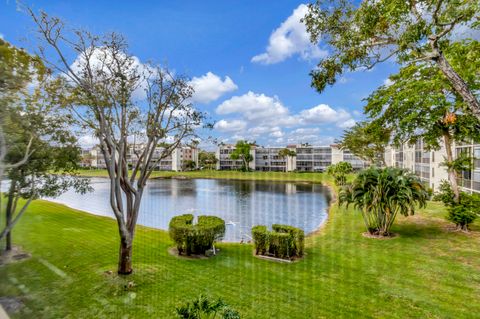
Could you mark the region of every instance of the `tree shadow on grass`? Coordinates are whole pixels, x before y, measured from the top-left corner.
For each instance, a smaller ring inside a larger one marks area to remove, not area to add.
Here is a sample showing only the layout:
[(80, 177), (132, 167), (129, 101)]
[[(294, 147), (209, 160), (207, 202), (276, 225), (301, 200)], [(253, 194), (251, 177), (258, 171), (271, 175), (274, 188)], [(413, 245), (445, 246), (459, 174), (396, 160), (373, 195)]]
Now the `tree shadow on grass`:
[(444, 238), (449, 235), (460, 235), (476, 237), (480, 236), (480, 227), (475, 224), (470, 227), (470, 232), (457, 231), (453, 224), (438, 218), (432, 219), (423, 218), (419, 216), (411, 216), (395, 225), (392, 229), (393, 232), (398, 234), (401, 238), (422, 238), (429, 239)]

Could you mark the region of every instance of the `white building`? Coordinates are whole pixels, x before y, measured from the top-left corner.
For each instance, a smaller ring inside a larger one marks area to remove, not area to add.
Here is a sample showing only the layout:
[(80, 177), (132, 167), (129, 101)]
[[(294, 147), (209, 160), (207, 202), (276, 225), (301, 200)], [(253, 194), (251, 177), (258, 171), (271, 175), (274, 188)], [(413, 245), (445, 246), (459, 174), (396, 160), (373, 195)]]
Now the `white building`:
[[(352, 164), (353, 168), (356, 170), (366, 167), (366, 163), (348, 151), (339, 149), (336, 145), (322, 146), (314, 146), (307, 144), (299, 144), (297, 145), (288, 145), (285, 147), (272, 147), (252, 146), (250, 150), (253, 160), (249, 164), (250, 170), (263, 171), (305, 171), (303, 172), (324, 171), (328, 166), (342, 161), (346, 161)], [(230, 155), (235, 149), (235, 145), (222, 145), (217, 148), (216, 154), (217, 160), (217, 169), (222, 170), (233, 170), (242, 168), (242, 160), (232, 160)], [(279, 155), (279, 151), (286, 148), (296, 153), (296, 156), (289, 156), (283, 157)]]
[[(442, 164), (446, 158), (446, 152), (443, 143), (439, 150), (426, 150), (423, 141), (419, 140), (415, 145), (403, 145), (399, 148), (387, 147), (385, 154), (385, 161), (387, 166), (393, 166), (408, 169), (414, 172), (418, 175), (423, 182), (434, 191), (438, 191), (442, 180), (448, 180), (448, 173), (446, 167)], [(480, 192), (480, 144), (459, 144), (454, 147), (455, 151), (454, 157), (463, 152), (467, 152), (470, 156), (475, 157), (473, 165), (474, 167), (472, 171), (465, 171), (461, 173), (458, 179), (458, 183), (464, 191), (471, 192)]]
[[(171, 152), (171, 154), (164, 156), (165, 148), (158, 146), (160, 147), (155, 148), (151, 163), (155, 163), (155, 170), (174, 171), (181, 171), (186, 170), (189, 163), (193, 162), (195, 167), (198, 167), (198, 149), (190, 146), (182, 146), (178, 147)], [(102, 169), (106, 168), (105, 160), (99, 146), (97, 146), (87, 150), (82, 150), (82, 159), (81, 166)], [(129, 166), (134, 166), (144, 146), (145, 145), (139, 144), (130, 145), (127, 152), (127, 162)]]
[(442, 162), (444, 162), (445, 153), (445, 149), (443, 145), (439, 150), (427, 150), (424, 146), (423, 140), (418, 140), (415, 145), (403, 145), (399, 148), (387, 147), (385, 154), (385, 161), (387, 166), (392, 166), (400, 168), (408, 169), (415, 173), (424, 183), (434, 191), (438, 191), (438, 187), (440, 186), (442, 180), (448, 180), (448, 174), (444, 166), (442, 166)]
[(458, 183), (464, 191), (471, 192), (475, 192), (480, 193), (480, 144), (468, 143), (463, 143), (455, 146), (455, 156), (458, 156), (460, 153), (465, 152), (469, 155), (474, 158), (473, 163), (473, 169), (470, 171), (465, 171), (461, 173), (458, 179)]

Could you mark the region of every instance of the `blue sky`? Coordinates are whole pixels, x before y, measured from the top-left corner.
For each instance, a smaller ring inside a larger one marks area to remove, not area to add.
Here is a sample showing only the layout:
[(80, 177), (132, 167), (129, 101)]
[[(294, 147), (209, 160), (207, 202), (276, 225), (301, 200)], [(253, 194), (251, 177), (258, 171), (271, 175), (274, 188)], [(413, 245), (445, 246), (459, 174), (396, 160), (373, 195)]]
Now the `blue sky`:
[[(329, 143), (341, 136), (343, 129), (362, 119), (362, 99), (385, 81), (397, 68), (393, 61), (377, 66), (372, 70), (348, 73), (334, 86), (319, 95), (310, 85), (309, 72), (321, 58), (327, 55), (329, 48), (320, 42), (316, 47), (309, 43), (305, 30), (298, 20), (305, 11), (304, 2), (298, 1), (125, 1), (32, 1), (26, 3), (65, 20), (72, 26), (85, 28), (97, 34), (113, 31), (125, 34), (130, 46), (130, 52), (143, 61), (168, 62), (169, 67), (192, 78), (192, 84), (196, 89), (195, 102), (198, 108), (207, 112), (216, 123), (215, 129), (211, 134), (226, 142), (234, 142), (238, 139), (245, 138), (264, 145), (282, 145), (304, 142), (320, 145)], [(17, 10), (15, 1), (0, 0), (0, 34), (9, 42), (28, 49), (35, 48), (34, 25), (25, 14)]]

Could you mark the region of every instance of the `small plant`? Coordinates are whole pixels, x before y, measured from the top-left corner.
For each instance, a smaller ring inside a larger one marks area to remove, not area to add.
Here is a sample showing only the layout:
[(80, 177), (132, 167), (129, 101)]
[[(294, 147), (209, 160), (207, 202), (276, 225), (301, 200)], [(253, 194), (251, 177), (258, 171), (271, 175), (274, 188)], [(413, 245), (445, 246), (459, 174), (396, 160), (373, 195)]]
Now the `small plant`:
[(347, 175), (353, 171), (352, 165), (350, 163), (346, 162), (339, 162), (339, 163), (331, 165), (327, 168), (327, 174), (328, 174), (334, 177), (335, 184), (338, 186), (342, 186), (346, 184), (347, 180)]
[(212, 302), (205, 296), (202, 295), (197, 298), (191, 302), (188, 302), (184, 305), (176, 308), (176, 313), (178, 318), (191, 319), (208, 319), (212, 318), (233, 319), (239, 319), (241, 318), (238, 312), (230, 307), (221, 299)]
[(204, 254), (208, 249), (212, 248), (215, 241), (221, 240), (225, 233), (225, 223), (221, 218), (214, 216), (198, 216), (198, 224), (193, 224), (194, 215), (190, 214), (181, 215), (173, 217), (169, 225), (169, 232), (170, 236), (175, 243), (179, 254), (186, 253), (186, 255), (197, 254)]
[(434, 194), (433, 199), (435, 201), (439, 201), (443, 202), (446, 206), (451, 206), (454, 204), (454, 200), (455, 196), (451, 186), (449, 182), (445, 180), (442, 180), (438, 192)]
[(446, 218), (457, 226), (458, 229), (465, 231), (469, 231), (469, 225), (474, 222), (480, 213), (480, 196), (477, 194), (469, 194), (461, 191), (458, 202), (455, 202), (454, 193), (450, 185), (447, 181), (442, 181), (439, 192), (434, 196), (434, 200), (443, 202), (447, 206), (448, 214)]
[(463, 191), (460, 195), (460, 199), (459, 203), (454, 203), (448, 208), (448, 212), (447, 219), (452, 222), (456, 224), (457, 228), (465, 231), (469, 231), (469, 225), (474, 222), (476, 218), (480, 215), (480, 196), (477, 194), (468, 194)]

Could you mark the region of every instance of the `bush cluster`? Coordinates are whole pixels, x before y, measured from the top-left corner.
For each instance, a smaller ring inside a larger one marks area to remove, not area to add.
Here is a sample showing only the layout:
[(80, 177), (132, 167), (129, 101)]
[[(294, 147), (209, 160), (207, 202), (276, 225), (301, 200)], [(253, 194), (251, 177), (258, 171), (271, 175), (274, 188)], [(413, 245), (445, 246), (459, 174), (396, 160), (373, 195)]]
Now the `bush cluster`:
[(458, 202), (455, 202), (454, 197), (454, 193), (450, 185), (447, 181), (442, 181), (439, 192), (432, 198), (437, 201), (442, 201), (447, 207), (448, 214), (446, 218), (455, 224), (459, 229), (468, 231), (469, 227), (480, 215), (480, 196), (477, 194), (469, 194), (461, 191)]
[(191, 214), (182, 215), (173, 217), (169, 225), (169, 232), (170, 236), (175, 243), (179, 254), (185, 253), (186, 255), (197, 254), (205, 254), (206, 251), (213, 247), (215, 241), (221, 240), (225, 233), (225, 223), (221, 218), (214, 216), (199, 216), (197, 224), (193, 224), (194, 216)]
[(252, 234), (257, 255), (270, 255), (279, 258), (290, 259), (303, 256), (304, 250), (304, 237), (305, 239), (304, 231), (295, 227), (287, 225), (274, 224), (272, 227), (272, 231), (269, 231), (266, 226), (259, 225), (252, 228)]

